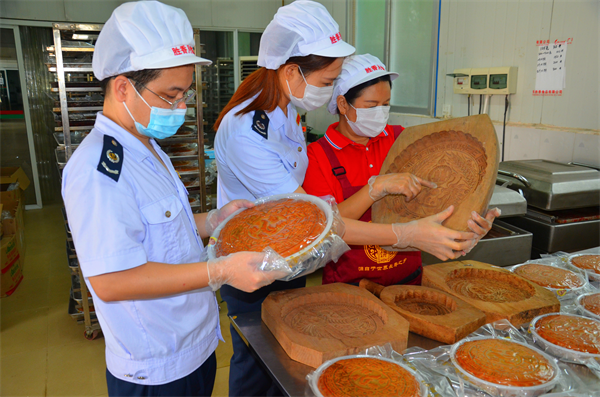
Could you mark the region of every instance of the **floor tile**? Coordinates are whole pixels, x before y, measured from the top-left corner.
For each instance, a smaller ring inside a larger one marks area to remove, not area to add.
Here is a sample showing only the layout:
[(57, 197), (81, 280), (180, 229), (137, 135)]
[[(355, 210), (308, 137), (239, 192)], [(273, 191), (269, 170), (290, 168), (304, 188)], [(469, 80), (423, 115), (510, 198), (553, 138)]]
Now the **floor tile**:
[(71, 396), (75, 395), (88, 396), (100, 394), (102, 391), (97, 383), (100, 381), (94, 382), (94, 373), (101, 369), (105, 368), (104, 347), (104, 340), (94, 340), (84, 344), (57, 346), (48, 348), (48, 372), (47, 395), (52, 396)]
[(216, 375), (215, 384), (213, 390), (212, 396), (218, 396), (220, 397), (225, 396), (225, 397), (229, 395), (229, 390), (228, 386), (229, 378), (229, 367), (224, 367), (222, 368), (218, 368)]
[(47, 347), (48, 331), (48, 308), (37, 309), (6, 313), (2, 313), (1, 332), (1, 342), (0, 346), (3, 364), (2, 369), (4, 369), (4, 356), (22, 353), (28, 351), (34, 351), (43, 349)]
[(21, 283), (13, 294), (2, 299), (0, 303), (2, 315), (19, 311), (43, 308), (48, 308), (48, 278), (36, 278), (24, 277)]
[(42, 348), (12, 355), (2, 355), (2, 369), (0, 377), (0, 395), (5, 396), (46, 396), (47, 348)]

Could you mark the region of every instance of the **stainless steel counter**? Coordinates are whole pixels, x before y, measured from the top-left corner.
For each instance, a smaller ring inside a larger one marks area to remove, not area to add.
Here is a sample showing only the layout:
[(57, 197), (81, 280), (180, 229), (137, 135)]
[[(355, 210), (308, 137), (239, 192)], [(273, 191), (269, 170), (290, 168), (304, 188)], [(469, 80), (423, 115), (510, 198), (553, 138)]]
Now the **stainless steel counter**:
[[(292, 360), (289, 357), (266, 326), (261, 320), (260, 312), (251, 312), (229, 318), (236, 330), (249, 347), (252, 353), (264, 367), (277, 385), (288, 396), (304, 396), (307, 383), (305, 376), (316, 369)], [(409, 333), (408, 347), (418, 346), (428, 350), (444, 344), (412, 333)]]

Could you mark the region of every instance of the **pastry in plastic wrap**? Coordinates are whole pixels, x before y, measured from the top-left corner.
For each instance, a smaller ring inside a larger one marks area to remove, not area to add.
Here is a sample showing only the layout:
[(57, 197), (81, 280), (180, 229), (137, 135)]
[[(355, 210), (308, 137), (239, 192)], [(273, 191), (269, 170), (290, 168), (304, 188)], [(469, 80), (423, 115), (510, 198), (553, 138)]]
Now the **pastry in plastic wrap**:
[(583, 270), (600, 275), (600, 255), (578, 255), (573, 257), (572, 257), (570, 261), (572, 265)]
[(522, 344), (503, 339), (486, 338), (463, 342), (456, 350), (453, 357), (453, 361), (458, 368), (475, 378), (498, 385), (517, 387), (529, 387), (542, 385), (552, 380), (556, 375), (554, 367), (547, 358), (533, 349)]
[(317, 382), (319, 391), (324, 397), (386, 396), (419, 397), (421, 388), (420, 384), (413, 374), (399, 365), (390, 361), (368, 357), (357, 357), (355, 358), (341, 359), (328, 366), (321, 374)]
[(325, 215), (315, 204), (305, 201), (287, 198), (256, 205), (255, 207), (243, 211), (227, 222), (221, 231), (215, 248), (218, 256), (226, 255), (237, 252), (248, 251), (260, 252), (267, 247), (271, 248), (284, 258), (294, 254), (308, 246), (319, 237), (324, 230), (327, 222)]
[(582, 307), (588, 311), (600, 317), (600, 293), (596, 293), (594, 294), (590, 294), (583, 296), (579, 302)]
[(552, 344), (567, 349), (590, 354), (600, 354), (600, 321), (577, 316), (558, 314), (544, 316), (535, 322), (535, 331), (539, 337)]
[(585, 283), (575, 272), (557, 267), (534, 263), (528, 263), (517, 267), (514, 271), (514, 273), (535, 283), (543, 287), (558, 289), (574, 289), (579, 288), (585, 285)]

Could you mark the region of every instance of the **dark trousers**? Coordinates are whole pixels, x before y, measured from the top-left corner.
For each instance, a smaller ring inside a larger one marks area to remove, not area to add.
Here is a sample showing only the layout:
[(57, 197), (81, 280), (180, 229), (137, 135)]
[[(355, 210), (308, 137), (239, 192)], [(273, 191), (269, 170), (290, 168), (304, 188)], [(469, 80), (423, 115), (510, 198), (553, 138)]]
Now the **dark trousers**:
[[(230, 326), (233, 348), (234, 352), (230, 362), (229, 385), (229, 396), (282, 396), (282, 393), (262, 366), (252, 355), (248, 348), (233, 326)], [(234, 316), (239, 314), (260, 311), (262, 303), (270, 292), (304, 287), (306, 283), (306, 277), (302, 277), (288, 282), (277, 281), (252, 293), (244, 292), (227, 285), (223, 285), (220, 290), (221, 297), (227, 302), (229, 315)]]
[(122, 380), (115, 377), (107, 370), (106, 375), (109, 397), (132, 396), (162, 396), (166, 397), (185, 396), (211, 396), (214, 385), (216, 373), (216, 354), (214, 353), (196, 370), (187, 376), (169, 383), (158, 385), (142, 385)]

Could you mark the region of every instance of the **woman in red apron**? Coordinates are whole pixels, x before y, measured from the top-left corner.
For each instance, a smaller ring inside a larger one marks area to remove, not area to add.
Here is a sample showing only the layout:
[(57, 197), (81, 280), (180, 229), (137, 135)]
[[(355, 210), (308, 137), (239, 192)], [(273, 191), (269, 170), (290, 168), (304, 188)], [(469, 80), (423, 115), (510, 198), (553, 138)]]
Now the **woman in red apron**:
[[(397, 73), (388, 72), (380, 60), (373, 56), (366, 54), (349, 57), (345, 61), (341, 73), (335, 83), (334, 93), (328, 107), (331, 114), (340, 114), (340, 121), (329, 126), (325, 136), (308, 146), (309, 163), (303, 187), (307, 193), (319, 196), (333, 195), (338, 203), (342, 216), (367, 222), (371, 221), (371, 204), (387, 194), (401, 194), (411, 201), (424, 187), (435, 188), (435, 184), (410, 174), (390, 174), (379, 176), (380, 168), (396, 138), (402, 131), (404, 127), (387, 125), (391, 92), (391, 81), (397, 77)], [(388, 251), (377, 245), (354, 246), (335, 263), (331, 262), (323, 270), (323, 284), (336, 282), (357, 283), (364, 277), (382, 285), (405, 284), (419, 285), (421, 281), (422, 265), (420, 251)], [(470, 228), (481, 237), (491, 228), (493, 219), (500, 214), (493, 209), (484, 217), (475, 214), (468, 224)]]

